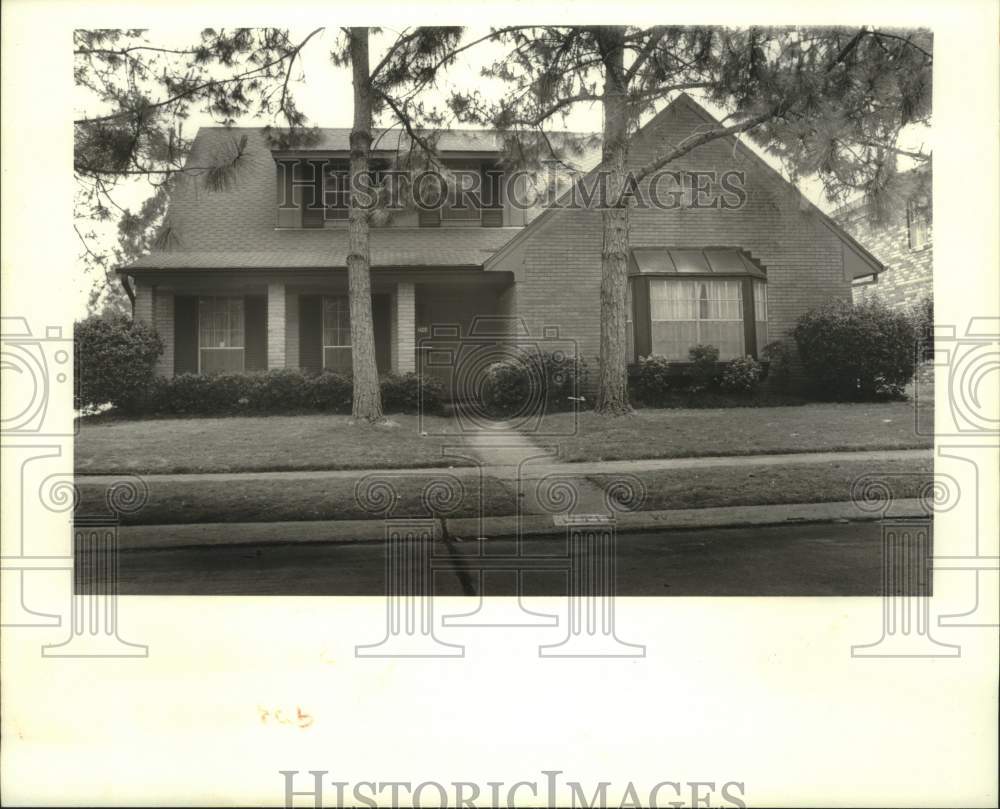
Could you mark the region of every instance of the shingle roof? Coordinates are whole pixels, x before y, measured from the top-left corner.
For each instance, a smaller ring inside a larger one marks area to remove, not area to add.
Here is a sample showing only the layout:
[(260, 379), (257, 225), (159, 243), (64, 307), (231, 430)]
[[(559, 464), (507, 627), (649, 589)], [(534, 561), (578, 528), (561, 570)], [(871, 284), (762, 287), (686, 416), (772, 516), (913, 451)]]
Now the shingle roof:
[[(420, 135), (434, 135), (439, 152), (472, 152), (501, 153), (504, 148), (504, 137), (495, 130), (469, 129), (456, 128), (444, 130), (421, 130)], [(316, 138), (292, 151), (344, 152), (349, 151), (350, 128), (320, 128), (314, 131)], [(547, 132), (547, 139), (557, 148), (574, 144), (582, 148), (584, 152), (599, 154), (600, 133), (584, 132)], [(394, 151), (408, 147), (409, 137), (400, 129), (373, 129), (372, 149), (376, 151)], [(213, 127), (200, 129), (199, 136), (214, 137), (216, 132), (225, 137), (235, 132), (257, 132), (261, 129), (249, 129)], [(597, 138), (597, 149), (592, 143)], [(521, 138), (532, 136), (524, 133)]]
[[(273, 244), (251, 249), (157, 251), (138, 259), (128, 270), (193, 269), (283, 269), (346, 267), (347, 245), (347, 229), (342, 228), (318, 230), (272, 231)], [(371, 268), (480, 267), (486, 259), (516, 235), (518, 228), (386, 228), (371, 230), (370, 252)]]
[[(346, 227), (298, 230), (276, 229), (276, 170), (270, 142), (263, 128), (206, 128), (199, 129), (187, 164), (189, 171), (177, 177), (168, 205), (169, 249), (158, 249), (120, 270), (127, 272), (158, 269), (231, 269), (341, 267), (346, 263)], [(487, 258), (518, 234), (519, 228), (416, 228), (391, 226), (371, 229), (371, 259), (373, 267), (481, 267)], [(442, 151), (498, 148), (499, 139), (494, 131), (456, 130), (442, 134)], [(246, 135), (246, 144), (233, 182), (226, 190), (214, 191), (207, 188), (199, 169), (227, 162), (236, 152), (236, 145)], [(332, 150), (347, 146), (348, 129), (324, 129), (321, 142), (311, 148)]]

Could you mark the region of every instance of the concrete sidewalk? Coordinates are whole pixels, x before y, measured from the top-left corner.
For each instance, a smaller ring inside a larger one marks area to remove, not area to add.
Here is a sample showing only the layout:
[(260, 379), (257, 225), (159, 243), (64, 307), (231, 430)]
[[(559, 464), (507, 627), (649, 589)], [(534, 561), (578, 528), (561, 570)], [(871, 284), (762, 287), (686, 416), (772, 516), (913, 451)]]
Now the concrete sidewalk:
[(842, 461), (869, 461), (874, 462), (930, 458), (933, 454), (930, 448), (890, 450), (794, 453), (579, 462), (560, 462), (552, 453), (534, 445), (517, 447), (497, 446), (493, 447), (465, 444), (466, 457), (471, 458), (479, 450), (480, 465), (391, 469), (305, 470), (265, 472), (233, 472), (174, 474), (143, 474), (124, 471), (119, 475), (96, 474), (76, 474), (80, 483), (106, 484), (120, 480), (123, 474), (136, 474), (151, 483), (161, 481), (207, 482), (234, 480), (356, 479), (370, 474), (389, 473), (395, 475), (432, 476), (446, 473), (455, 476), (478, 476), (482, 474), (503, 479), (513, 479), (518, 468), (525, 479), (538, 479), (557, 474), (586, 476), (599, 474), (632, 473), (739, 466), (763, 466), (820, 463)]

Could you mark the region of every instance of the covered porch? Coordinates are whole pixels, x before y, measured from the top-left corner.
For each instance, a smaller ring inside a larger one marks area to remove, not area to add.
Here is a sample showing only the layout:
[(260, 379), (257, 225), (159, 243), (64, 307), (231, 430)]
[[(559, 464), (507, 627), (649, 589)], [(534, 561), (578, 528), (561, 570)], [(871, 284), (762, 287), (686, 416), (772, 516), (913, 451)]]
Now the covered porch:
[[(317, 373), (325, 369), (351, 374), (351, 333), (346, 269), (289, 272), (205, 271), (166, 271), (135, 274), (134, 318), (154, 326), (165, 344), (158, 366), (159, 375), (292, 368)], [(431, 351), (434, 334), (465, 336), (476, 318), (513, 314), (513, 277), (507, 273), (460, 270), (372, 270), (372, 301), (376, 359), (380, 373), (411, 373), (426, 367), (425, 372), (444, 377), (448, 371), (421, 362), (422, 352)]]

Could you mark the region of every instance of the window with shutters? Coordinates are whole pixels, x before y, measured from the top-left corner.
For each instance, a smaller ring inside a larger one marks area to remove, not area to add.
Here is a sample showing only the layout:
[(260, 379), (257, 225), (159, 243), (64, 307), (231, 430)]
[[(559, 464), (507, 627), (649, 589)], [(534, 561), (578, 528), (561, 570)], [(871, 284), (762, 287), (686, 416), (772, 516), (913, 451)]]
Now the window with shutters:
[(352, 369), (350, 315), (349, 300), (347, 296), (325, 296), (323, 300), (322, 333), (323, 337), (323, 368), (350, 375)]
[(324, 165), (323, 174), (323, 197), (326, 220), (345, 220), (349, 217), (350, 187), (349, 162), (344, 161), (329, 161)]
[(226, 371), (243, 371), (245, 363), (245, 314), (243, 297), (212, 296), (199, 298), (198, 315), (199, 357), (199, 373), (207, 373)]
[[(458, 224), (464, 223), (496, 226), (502, 224), (501, 189), (501, 172), (493, 163), (472, 160), (449, 163), (447, 167), (455, 172), (445, 205), (440, 210), (440, 221)], [(494, 221), (499, 214), (500, 222)]]

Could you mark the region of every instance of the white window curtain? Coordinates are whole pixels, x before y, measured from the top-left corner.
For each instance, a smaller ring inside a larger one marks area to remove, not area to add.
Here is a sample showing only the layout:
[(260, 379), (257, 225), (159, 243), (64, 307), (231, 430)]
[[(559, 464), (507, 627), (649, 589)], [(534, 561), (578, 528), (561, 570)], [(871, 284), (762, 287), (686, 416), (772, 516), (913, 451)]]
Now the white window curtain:
[(756, 345), (758, 358), (762, 357), (762, 350), (768, 342), (768, 332), (767, 287), (765, 282), (754, 280), (753, 285), (755, 316)]
[(349, 374), (352, 368), (351, 355), (351, 337), (349, 300), (347, 296), (332, 296), (323, 298), (323, 345), (324, 367), (342, 373)]
[(692, 279), (688, 280), (650, 279), (650, 299), (653, 353), (677, 361), (688, 361), (690, 349), (696, 345), (712, 345), (718, 348), (720, 361), (745, 355), (743, 315), (742, 284), (739, 280)]
[(244, 322), (244, 297), (230, 297), (214, 296), (199, 298), (199, 341), (200, 371), (205, 374), (220, 371), (243, 371), (245, 361)]

